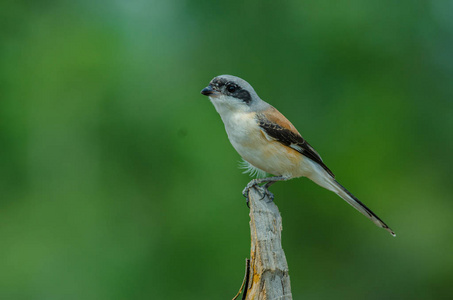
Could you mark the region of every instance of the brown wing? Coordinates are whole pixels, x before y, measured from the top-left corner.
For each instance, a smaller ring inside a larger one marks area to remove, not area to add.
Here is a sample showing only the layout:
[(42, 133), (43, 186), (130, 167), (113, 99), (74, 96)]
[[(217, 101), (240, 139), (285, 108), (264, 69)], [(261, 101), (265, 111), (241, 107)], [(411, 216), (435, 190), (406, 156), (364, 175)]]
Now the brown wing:
[(320, 156), (306, 140), (302, 138), (302, 137), (293, 125), (277, 110), (273, 107), (264, 113), (257, 114), (257, 120), (259, 125), (265, 134), (278, 142), (297, 151), (303, 155), (309, 158), (317, 163), (333, 177), (335, 177), (333, 173), (323, 162)]

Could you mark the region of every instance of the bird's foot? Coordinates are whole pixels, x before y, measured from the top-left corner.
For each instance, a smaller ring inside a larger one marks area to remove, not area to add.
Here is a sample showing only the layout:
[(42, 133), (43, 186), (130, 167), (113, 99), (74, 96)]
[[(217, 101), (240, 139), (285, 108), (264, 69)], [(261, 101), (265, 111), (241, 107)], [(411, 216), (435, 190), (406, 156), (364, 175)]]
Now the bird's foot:
[(260, 200), (264, 199), (267, 196), (272, 202), (274, 199), (274, 194), (270, 192), (267, 188), (267, 185), (261, 186), (259, 185), (260, 181), (256, 179), (252, 179), (247, 185), (242, 192), (243, 196), (246, 198), (246, 203), (249, 208), (250, 208), (249, 203), (249, 192), (251, 188), (255, 188), (259, 192), (261, 196)]
[(251, 188), (258, 185), (258, 180), (256, 179), (252, 179), (254, 180), (251, 180), (243, 190), (242, 193), (244, 197), (248, 198), (248, 194), (250, 189)]
[(242, 193), (243, 195), (246, 199), (246, 204), (248, 208), (250, 208), (249, 203), (249, 192), (250, 188), (251, 188), (257, 185), (258, 184), (256, 179), (252, 179), (243, 190)]
[(274, 200), (274, 194), (271, 192), (264, 186), (265, 187), (262, 187), (264, 191), (266, 197), (267, 196), (269, 198), (269, 202), (273, 202)]

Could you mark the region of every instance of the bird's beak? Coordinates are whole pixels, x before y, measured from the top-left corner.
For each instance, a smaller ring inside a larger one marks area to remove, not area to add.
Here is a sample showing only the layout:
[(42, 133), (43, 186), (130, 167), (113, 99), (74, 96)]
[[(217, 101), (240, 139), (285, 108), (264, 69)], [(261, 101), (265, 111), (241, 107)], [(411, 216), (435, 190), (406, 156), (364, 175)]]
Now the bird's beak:
[(202, 94), (206, 96), (210, 96), (216, 94), (217, 94), (217, 92), (213, 90), (211, 86), (210, 85), (208, 86), (201, 91), (201, 95)]

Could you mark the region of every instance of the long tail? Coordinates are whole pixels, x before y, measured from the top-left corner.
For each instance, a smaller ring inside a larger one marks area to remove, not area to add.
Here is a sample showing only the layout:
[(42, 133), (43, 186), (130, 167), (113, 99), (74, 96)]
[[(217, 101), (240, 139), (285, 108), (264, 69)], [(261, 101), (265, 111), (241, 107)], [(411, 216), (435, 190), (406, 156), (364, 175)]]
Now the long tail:
[(333, 180), (334, 184), (336, 185), (337, 189), (336, 193), (347, 202), (357, 210), (370, 219), (376, 225), (383, 228), (388, 231), (391, 235), (396, 236), (392, 229), (384, 222), (364, 204), (359, 200), (351, 193), (344, 187), (334, 179)]
[(370, 219), (375, 224), (379, 227), (381, 227), (388, 231), (391, 235), (396, 236), (392, 229), (384, 222), (364, 204), (359, 200), (351, 193), (331, 176), (315, 163), (317, 167), (315, 169), (314, 175), (309, 178), (319, 185), (323, 187), (336, 193), (343, 199), (357, 210)]

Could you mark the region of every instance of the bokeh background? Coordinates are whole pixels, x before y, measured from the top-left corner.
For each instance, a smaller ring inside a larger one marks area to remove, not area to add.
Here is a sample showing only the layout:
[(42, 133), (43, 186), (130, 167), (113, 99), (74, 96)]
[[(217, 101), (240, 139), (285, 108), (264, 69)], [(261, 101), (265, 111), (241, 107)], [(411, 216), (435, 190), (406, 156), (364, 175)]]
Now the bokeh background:
[(453, 1), (267, 1), (250, 0), (229, 2), (158, 0), (104, 1), (31, 1), (2, 0), (0, 8), (0, 299), (231, 299), (240, 286), (250, 248), (249, 215), (241, 191), (250, 178), (237, 168), (240, 158), (228, 142), (221, 120), (208, 99), (199, 93), (215, 75), (234, 74), (250, 81), (260, 96), (283, 112), (322, 156), (339, 181), (361, 199), (397, 232), (396, 239), (370, 222), (335, 195), (302, 178), (272, 186), (283, 220), (283, 243), (290, 269), (294, 299), (453, 299), (453, 157)]

